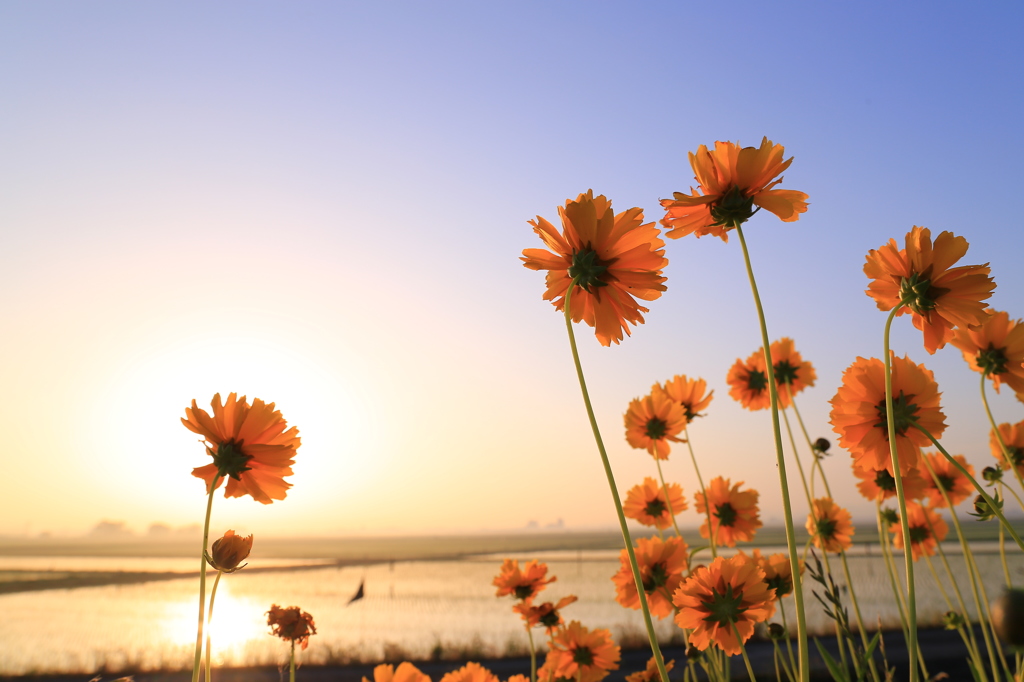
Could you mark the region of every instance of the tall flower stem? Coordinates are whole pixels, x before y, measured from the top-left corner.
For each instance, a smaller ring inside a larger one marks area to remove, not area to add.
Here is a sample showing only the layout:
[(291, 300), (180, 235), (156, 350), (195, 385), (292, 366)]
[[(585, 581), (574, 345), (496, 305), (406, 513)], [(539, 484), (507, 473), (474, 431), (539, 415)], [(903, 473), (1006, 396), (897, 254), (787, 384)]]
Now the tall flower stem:
[[(1013, 472), (1020, 486), (1024, 489), (1024, 480), (1013, 461), (1011, 454), (1003, 436), (996, 423), (988, 402), (986, 391), (986, 383), (987, 373), (983, 373), (980, 386), (982, 399), (988, 419), (1002, 451), (1005, 462)], [(1020, 502), (1019, 496), (1017, 501)]]
[(291, 641), (290, 653), (289, 674), (289, 682), (295, 682), (295, 641), (293, 638)]
[[(672, 522), (673, 527), (678, 537), (682, 537), (681, 533), (675, 518), (676, 513), (672, 506), (672, 504), (669, 491), (662, 472), (662, 468), (660, 463), (660, 459), (656, 457), (655, 460), (666, 501), (666, 505)], [(670, 597), (669, 601), (672, 601)]]
[(782, 495), (788, 549), (794, 585), (794, 596), (797, 614), (798, 644), (800, 659), (800, 677), (803, 682), (808, 682), (810, 674), (806, 619), (799, 564), (788, 483), (779, 416), (778, 397), (767, 329), (763, 308), (758, 292), (748, 250), (741, 226), (736, 226), (736, 232), (742, 248), (746, 268), (760, 324), (766, 367), (780, 484)]
[[(984, 665), (980, 657), (977, 642), (971, 622), (955, 579), (950, 570), (944, 553), (940, 555), (955, 591), (960, 608), (959, 613), (963, 618), (966, 625), (958, 627), (957, 629), (970, 655), (978, 674), (983, 682), (987, 680)], [(926, 561), (934, 580), (948, 607), (949, 611), (956, 611), (946, 591), (942, 586), (941, 580), (929, 555), (925, 554)]]
[[(1005, 538), (1005, 528), (1000, 524), (999, 527), (999, 550), (1001, 562), (1007, 589), (1012, 589), (1012, 582), (1010, 573), (1008, 567), (1006, 555)], [(1004, 489), (1004, 485), (1000, 483), (1000, 490)], [(1005, 499), (1005, 494), (1000, 496)]]
[[(892, 555), (892, 550), (881, 512), (881, 503), (876, 501), (876, 516), (879, 538), (884, 560), (900, 618), (905, 641), (909, 639), (906, 612), (905, 599), (896, 577), (894, 559)], [(921, 669), (922, 677), (926, 680), (930, 679), (923, 655), (919, 649), (918, 658)]]
[(211, 678), (211, 626), (214, 610), (215, 599), (220, 580), (224, 572), (218, 570), (211, 592), (207, 617), (206, 618), (206, 634), (205, 657), (205, 681), (210, 682)]
[(573, 358), (583, 398), (592, 430), (600, 455), (618, 518), (620, 527), (635, 583), (652, 651), (662, 682), (668, 682), (669, 678), (656, 636), (639, 568), (614, 477), (593, 409), (586, 384), (575, 339), (570, 305), (572, 293), (578, 283), (573, 279), (566, 292), (564, 300), (564, 315)]
[(531, 676), (530, 678), (531, 682), (537, 682), (536, 659), (536, 650), (531, 628), (530, 624), (526, 623), (526, 629), (528, 636), (530, 648), (531, 668)]
[(917, 682), (917, 667), (914, 663), (918, 653), (916, 594), (914, 572), (914, 564), (911, 549), (912, 545), (903, 483), (896, 440), (891, 364), (891, 355), (889, 345), (891, 322), (904, 305), (902, 302), (893, 308), (885, 323), (883, 344), (885, 391), (886, 419), (887, 434), (900, 514), (904, 546), (904, 553), (907, 587), (907, 604), (909, 637), (908, 644), (908, 658), (910, 662), (910, 682)]
[(756, 678), (752, 669), (752, 666), (742, 639), (739, 634), (736, 624), (733, 621), (732, 625), (733, 633), (739, 644), (742, 656), (750, 681), (751, 682), (757, 682)]
[(700, 489), (705, 501), (706, 513), (709, 532), (709, 541), (712, 558), (717, 558), (717, 553), (714, 533), (712, 533), (712, 528), (710, 502), (707, 497), (706, 489), (700, 472), (692, 445), (688, 427), (684, 427), (685, 439), (698, 481)]
[(200, 582), (198, 623), (192, 682), (198, 682), (199, 678), (202, 659), (205, 607), (206, 570), (207, 564), (205, 556), (209, 538), (209, 531), (213, 497), (221, 475), (217, 474), (210, 485), (205, 516), (202, 548), (200, 554)]

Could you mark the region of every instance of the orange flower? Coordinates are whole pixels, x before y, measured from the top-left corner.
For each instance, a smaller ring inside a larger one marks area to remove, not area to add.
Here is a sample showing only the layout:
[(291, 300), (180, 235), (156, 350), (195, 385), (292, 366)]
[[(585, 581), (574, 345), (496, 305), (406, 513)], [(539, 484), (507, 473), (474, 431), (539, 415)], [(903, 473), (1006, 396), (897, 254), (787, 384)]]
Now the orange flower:
[(224, 535), (213, 543), (211, 552), (206, 554), (207, 561), (213, 568), (223, 573), (231, 573), (243, 568), (245, 564), (240, 565), (248, 556), (251, 551), (253, 540), (253, 535), (243, 537), (235, 534), (234, 530), (228, 530)]
[(557, 310), (563, 310), (565, 296), (573, 280), (579, 284), (571, 295), (571, 311), (574, 322), (584, 321), (595, 329), (598, 340), (605, 346), (622, 341), (623, 333), (630, 334), (627, 322), (635, 325), (644, 321), (641, 315), (649, 310), (639, 305), (634, 298), (650, 301), (657, 299), (666, 288), (662, 269), (669, 263), (664, 257), (664, 244), (654, 223), (643, 224), (643, 209), (633, 208), (616, 215), (611, 211), (611, 202), (602, 195), (594, 197), (591, 189), (559, 209), (563, 229), (561, 236), (551, 223), (539, 216), (536, 221), (529, 221), (535, 231), (553, 252), (543, 249), (524, 249), (521, 259), (528, 269), (549, 271), (546, 278), (547, 288), (543, 298), (552, 301)]
[(1024, 420), (1015, 424), (1003, 423), (997, 426), (1010, 455), (1011, 462), (1007, 462), (995, 431), (990, 431), (990, 447), (993, 454), (999, 461), (1001, 469), (1009, 469), (1011, 463), (1022, 476), (1024, 476)]
[(686, 415), (681, 405), (676, 402), (656, 384), (652, 389), (652, 393), (641, 399), (632, 400), (624, 416), (627, 442), (634, 448), (645, 449), (656, 459), (667, 459), (670, 452), (670, 441), (680, 443), (686, 441), (676, 437), (686, 427)]
[[(773, 342), (770, 347), (780, 407), (787, 408), (791, 405), (792, 397), (809, 386), (813, 386), (816, 379), (816, 373), (811, 363), (803, 360), (801, 354), (795, 350), (793, 340), (785, 337)], [(763, 354), (763, 349), (758, 351)]]
[(741, 403), (744, 408), (754, 411), (770, 407), (770, 395), (768, 387), (768, 377), (763, 350), (754, 353), (744, 361), (738, 359), (729, 371), (727, 377), (727, 382), (730, 386), (730, 396)]
[(546, 602), (534, 607), (530, 602), (523, 602), (514, 606), (513, 610), (522, 616), (528, 627), (544, 626), (549, 635), (564, 622), (560, 613), (562, 608), (579, 600), (576, 596), (571, 595), (561, 599), (557, 604)]
[(441, 678), (441, 682), (499, 682), (499, 678), (493, 673), (479, 664), (474, 662), (469, 662), (464, 666), (454, 671), (449, 672)]
[[(653, 657), (648, 660), (645, 671), (639, 671), (626, 676), (626, 682), (662, 682), (656, 661)], [(665, 668), (666, 672), (670, 672), (674, 666), (674, 660), (665, 661)]]
[[(970, 480), (959, 471), (952, 463), (939, 453), (924, 453), (935, 476), (928, 475), (925, 481), (925, 490), (931, 507), (940, 508), (948, 506), (938, 486), (940, 484), (954, 507), (975, 494), (975, 490)], [(974, 476), (974, 467), (968, 463), (963, 455), (955, 455), (954, 459), (964, 467), (970, 475)]]
[(852, 544), (851, 536), (855, 533), (851, 520), (851, 515), (849, 511), (835, 504), (831, 498), (826, 497), (813, 500), (813, 509), (807, 520), (806, 527), (812, 538), (814, 545), (825, 551), (838, 553), (849, 548)]
[[(855, 460), (853, 464), (853, 472), (860, 480), (857, 485), (862, 495), (869, 500), (880, 502), (897, 496), (896, 483), (892, 473), (885, 469), (861, 469)], [(902, 475), (905, 499), (922, 499), (925, 494), (925, 480), (917, 469), (912, 469)]]
[(552, 665), (555, 677), (575, 679), (579, 673), (580, 682), (596, 682), (607, 676), (611, 670), (619, 669), (620, 648), (614, 645), (610, 631), (606, 629), (589, 630), (577, 621), (572, 621), (568, 626), (564, 626), (557, 631), (550, 641), (549, 661)]
[[(855, 460), (855, 466), (862, 469), (885, 469), (892, 473), (886, 417), (884, 367), (882, 360), (858, 358), (843, 374), (843, 383), (832, 400), (831, 423), (839, 438), (840, 445), (849, 451)], [(930, 444), (928, 438), (911, 424), (918, 423), (938, 440), (945, 428), (944, 415), (940, 409), (938, 388), (931, 371), (907, 358), (893, 357), (891, 365), (896, 442), (902, 475), (917, 467), (920, 448)]]
[[(711, 503), (711, 520), (716, 541), (720, 545), (734, 547), (738, 541), (747, 542), (752, 541), (757, 529), (763, 525), (759, 518), (757, 503), (760, 494), (754, 489), (739, 491), (742, 481), (730, 487), (731, 480), (721, 477), (713, 478), (707, 487), (708, 497)], [(703, 493), (695, 492), (696, 510), (707, 519), (707, 508)], [(708, 523), (706, 519), (700, 529), (701, 537), (709, 538)]]
[[(665, 489), (654, 479), (650, 477), (645, 477), (643, 484), (635, 486), (628, 491), (626, 500), (623, 506), (623, 511), (626, 517), (634, 519), (646, 526), (654, 526), (659, 529), (664, 529), (672, 525), (672, 514), (669, 510), (669, 505), (666, 500)], [(676, 514), (686, 510), (688, 506), (682, 494), (682, 488), (676, 483), (667, 484), (672, 512)]]
[(295, 606), (284, 608), (274, 604), (268, 612), (268, 624), (272, 630), (271, 634), (300, 645), (303, 650), (307, 648), (309, 637), (317, 632), (311, 615)]
[[(688, 547), (681, 537), (672, 537), (666, 540), (653, 537), (648, 539), (639, 537), (636, 544), (635, 554), (650, 611), (655, 616), (663, 618), (673, 613), (672, 599), (671, 595), (681, 582), (683, 573), (687, 569)], [(616, 586), (616, 599), (622, 606), (636, 610), (640, 609), (640, 601), (627, 552), (624, 548), (620, 554), (620, 570), (612, 579)]]
[(663, 385), (663, 389), (672, 399), (683, 407), (686, 417), (686, 422), (690, 424), (697, 416), (704, 416), (698, 413), (707, 408), (713, 397), (713, 390), (704, 395), (707, 385), (705, 379), (690, 379), (685, 375), (677, 375)]
[(689, 642), (703, 652), (713, 642), (727, 654), (734, 655), (741, 653), (740, 643), (733, 630), (734, 625), (743, 643), (753, 634), (755, 624), (766, 620), (773, 611), (774, 591), (767, 586), (764, 573), (751, 558), (740, 553), (730, 558), (717, 557), (710, 566), (699, 567), (674, 593), (673, 602), (680, 610), (674, 621), (682, 628), (692, 629)]
[[(949, 529), (947, 524), (938, 513), (915, 502), (907, 502), (907, 508), (913, 560), (917, 561), (922, 555), (935, 556), (937, 549), (937, 543), (942, 541), (946, 538)], [(904, 547), (902, 520), (890, 526), (890, 530), (893, 534), (893, 545), (900, 550)]]
[(492, 584), (498, 588), (496, 596), (514, 595), (517, 600), (526, 601), (531, 599), (548, 584), (557, 580), (553, 575), (550, 579), (544, 580), (548, 570), (547, 565), (534, 560), (528, 561), (520, 571), (518, 560), (504, 559), (499, 575), (494, 578)]
[(755, 211), (754, 206), (768, 210), (786, 222), (796, 221), (807, 208), (807, 195), (799, 191), (772, 189), (782, 181), (781, 175), (791, 164), (793, 158), (783, 161), (784, 146), (774, 144), (765, 137), (759, 148), (749, 147), (740, 148), (738, 143), (716, 141), (714, 149), (709, 151), (704, 144), (688, 156), (699, 186), (688, 194), (673, 192), (674, 200), (661, 200), (661, 204), (666, 210), (666, 216), (660, 223), (671, 230), (666, 235), (671, 238), (678, 238), (692, 233), (699, 237), (710, 234), (727, 241), (727, 231), (745, 222)]
[(876, 300), (879, 310), (890, 311), (903, 301), (904, 305), (896, 315), (912, 313), (914, 326), (923, 332), (925, 350), (932, 354), (953, 338), (953, 328), (975, 326), (984, 323), (986, 315), (982, 301), (990, 297), (995, 284), (990, 277), (988, 264), (950, 268), (967, 253), (968, 243), (963, 237), (958, 237), (949, 232), (940, 233), (933, 245), (930, 230), (915, 225), (906, 236), (904, 249), (899, 249), (895, 239), (890, 239), (889, 243), (868, 253), (864, 271), (872, 281), (865, 293)]
[[(760, 550), (755, 548), (752, 553), (752, 558), (765, 574), (765, 581), (768, 587), (775, 590), (774, 597), (776, 601), (793, 592), (794, 585), (791, 565), (788, 555), (781, 553), (775, 553), (766, 557), (761, 554)], [(799, 561), (801, 576), (804, 571), (804, 561)]]
[(982, 373), (992, 379), (994, 388), (999, 392), (1001, 382), (1005, 382), (1017, 395), (1018, 400), (1024, 401), (1024, 325), (1020, 320), (1011, 320), (1006, 312), (987, 309), (988, 314), (984, 322), (975, 329), (962, 327), (955, 330), (951, 343), (961, 351), (972, 370)]
[(274, 500), (283, 500), (291, 484), (284, 481), (284, 477), (292, 474), (293, 457), (301, 442), (296, 428), (287, 429), (287, 424), (280, 412), (274, 409), (274, 405), (255, 398), (251, 407), (244, 396), (239, 400), (233, 392), (222, 406), (219, 392), (212, 400), (213, 417), (198, 407), (194, 399), (191, 408), (185, 408), (187, 418), (181, 421), (187, 428), (205, 439), (208, 453), (214, 458), (214, 463), (193, 469), (192, 474), (206, 481), (208, 493), (215, 479), (218, 485), (227, 478), (225, 497), (239, 497), (248, 494), (263, 504), (269, 504)]
[[(374, 676), (374, 682), (431, 682), (431, 678), (422, 672), (412, 664), (408, 662), (403, 662), (395, 669), (393, 665), (387, 664), (382, 664), (375, 667), (373, 672)], [(362, 682), (370, 682), (366, 677), (362, 677)]]

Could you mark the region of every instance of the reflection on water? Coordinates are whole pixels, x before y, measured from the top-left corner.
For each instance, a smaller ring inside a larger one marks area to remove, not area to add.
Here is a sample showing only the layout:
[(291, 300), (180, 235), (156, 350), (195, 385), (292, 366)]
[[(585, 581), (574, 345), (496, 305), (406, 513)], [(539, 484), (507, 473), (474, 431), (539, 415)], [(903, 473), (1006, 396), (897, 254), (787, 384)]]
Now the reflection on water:
[[(470, 650), (474, 656), (524, 652), (526, 644), (521, 621), (511, 612), (512, 600), (495, 598), (491, 581), (499, 569), (500, 557), (460, 561), (406, 562), (360, 567), (328, 567), (303, 571), (248, 574), (244, 571), (223, 577), (219, 587), (213, 629), (214, 660), (223, 665), (277, 665), (286, 660), (287, 645), (268, 635), (265, 613), (273, 603), (299, 606), (314, 616), (318, 631), (302, 657), (312, 663), (353, 659), (378, 660), (385, 651), (425, 659), (436, 648)], [(197, 612), (197, 582), (194, 578), (144, 584), (0, 595), (0, 676), (36, 672), (92, 672), (104, 665), (136, 670), (191, 667)], [(541, 596), (545, 600), (576, 593), (581, 600), (566, 609), (566, 615), (591, 627), (608, 627), (617, 637), (642, 635), (643, 626), (639, 611), (627, 611), (616, 604), (611, 576), (619, 569), (616, 552), (562, 552), (542, 555), (558, 578)], [(865, 619), (872, 628), (879, 617), (885, 627), (899, 627), (892, 594), (882, 562), (876, 557), (851, 556), (850, 564)], [(921, 623), (938, 624), (947, 607), (922, 561), (918, 566)], [(976, 557), (991, 599), (1002, 587), (1002, 572), (997, 554)], [(829, 623), (808, 593), (809, 628), (820, 632), (828, 629)], [(1010, 567), (1018, 579), (1024, 572), (1024, 558), (1015, 552)], [(366, 597), (347, 607), (346, 603), (364, 578)], [(661, 637), (669, 638), (675, 629), (668, 618), (657, 625)], [(964, 580), (962, 557), (949, 557), (960, 580)], [(840, 562), (831, 562), (837, 583), (844, 584)], [(83, 570), (112, 570), (110, 565), (93, 564)], [(171, 570), (166, 563), (151, 563), (155, 571)], [(786, 609), (794, 621), (791, 598), (787, 598)], [(25, 568), (29, 565), (2, 563), (0, 567)]]

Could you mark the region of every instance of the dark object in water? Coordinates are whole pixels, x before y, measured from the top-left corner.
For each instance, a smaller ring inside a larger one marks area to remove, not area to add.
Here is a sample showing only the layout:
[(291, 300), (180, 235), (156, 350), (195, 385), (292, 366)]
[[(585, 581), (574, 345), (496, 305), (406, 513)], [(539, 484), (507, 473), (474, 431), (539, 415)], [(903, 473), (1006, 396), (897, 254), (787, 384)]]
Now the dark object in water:
[(365, 582), (365, 578), (363, 578), (355, 594), (351, 597), (347, 603), (349, 605), (356, 601), (364, 598), (365, 594), (364, 588)]

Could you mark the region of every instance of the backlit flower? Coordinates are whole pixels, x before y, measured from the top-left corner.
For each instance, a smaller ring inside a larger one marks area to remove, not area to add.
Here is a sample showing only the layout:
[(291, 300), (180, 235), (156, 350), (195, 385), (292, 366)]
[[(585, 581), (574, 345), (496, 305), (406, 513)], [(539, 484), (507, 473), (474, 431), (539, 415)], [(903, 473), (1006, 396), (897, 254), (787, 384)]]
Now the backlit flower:
[(698, 237), (710, 234), (727, 241), (727, 231), (743, 223), (757, 210), (764, 208), (786, 222), (796, 221), (807, 208), (807, 195), (800, 191), (773, 189), (784, 179), (779, 175), (788, 168), (793, 159), (783, 160), (784, 146), (774, 144), (765, 137), (759, 147), (740, 147), (738, 143), (716, 141), (713, 151), (701, 144), (696, 153), (690, 153), (689, 158), (699, 187), (688, 194), (674, 191), (672, 200), (661, 200), (661, 204), (666, 210), (666, 216), (660, 223), (671, 230), (666, 235), (674, 239), (693, 233)]
[(979, 372), (992, 379), (994, 388), (999, 391), (1001, 383), (1005, 382), (1017, 395), (1018, 399), (1024, 401), (1024, 326), (1020, 320), (1011, 320), (1007, 312), (987, 309), (988, 314), (983, 323), (976, 328), (960, 327), (955, 330), (951, 343), (960, 350), (972, 370)]
[[(931, 507), (941, 508), (948, 506), (942, 494), (943, 489), (954, 507), (975, 494), (975, 490), (971, 481), (940, 453), (924, 453), (935, 477), (928, 473), (926, 468), (925, 490)], [(975, 467), (968, 463), (963, 455), (955, 455), (954, 459), (973, 476)]]
[[(745, 642), (751, 637), (756, 623), (765, 621), (773, 611), (774, 591), (767, 586), (764, 573), (752, 559), (741, 553), (730, 558), (718, 557), (709, 565), (698, 568), (674, 593), (674, 603), (680, 610), (674, 621), (681, 627), (693, 630), (688, 641), (703, 652), (712, 642), (731, 656), (741, 653), (740, 641)], [(734, 626), (741, 640), (736, 637)]]
[(677, 375), (670, 380), (666, 381), (663, 387), (665, 392), (676, 402), (682, 406), (685, 412), (687, 424), (691, 422), (697, 417), (704, 415), (699, 414), (702, 410), (706, 409), (712, 400), (714, 391), (710, 391), (705, 395), (707, 384), (704, 379), (690, 379), (685, 375)]
[[(941, 542), (946, 538), (949, 529), (947, 524), (938, 513), (915, 502), (907, 502), (907, 515), (909, 519), (909, 527), (913, 560), (917, 561), (922, 555), (935, 556), (937, 549), (937, 542)], [(904, 547), (902, 519), (893, 524), (888, 528), (893, 535), (893, 545), (900, 550)]]
[[(431, 678), (409, 662), (403, 662), (395, 669), (393, 665), (387, 664), (382, 664), (375, 667), (373, 672), (374, 678), (373, 682), (431, 682)], [(362, 677), (362, 682), (370, 682), (366, 677)]]
[(274, 604), (268, 612), (268, 624), (271, 628), (271, 634), (300, 645), (302, 649), (307, 649), (309, 636), (316, 634), (316, 630), (312, 615), (295, 606), (284, 608)]
[(813, 500), (813, 509), (807, 520), (806, 527), (815, 546), (825, 551), (838, 553), (852, 546), (852, 536), (854, 532), (851, 515), (849, 511), (835, 504), (831, 498), (826, 497)]
[(224, 573), (231, 573), (245, 566), (241, 562), (245, 560), (251, 551), (253, 540), (253, 535), (243, 537), (235, 534), (234, 530), (228, 530), (222, 537), (214, 541), (210, 552), (206, 554), (207, 561), (215, 569)]
[[(885, 400), (884, 363), (878, 359), (858, 358), (843, 374), (843, 382), (832, 401), (831, 423), (839, 438), (839, 444), (850, 452), (859, 468), (893, 471), (889, 446)], [(912, 424), (917, 423), (938, 439), (945, 429), (944, 416), (940, 409), (938, 388), (931, 371), (907, 358), (892, 357), (891, 367), (896, 444), (902, 475), (918, 467), (920, 448), (930, 445), (929, 439)]]
[[(673, 613), (672, 594), (681, 582), (683, 573), (687, 569), (688, 547), (681, 537), (671, 537), (665, 540), (655, 537), (650, 538), (639, 538), (636, 543), (635, 554), (650, 612), (659, 618), (663, 618)], [(636, 610), (641, 608), (640, 602), (627, 551), (623, 549), (620, 554), (620, 570), (612, 579), (616, 587), (616, 599), (622, 606)]]
[(280, 412), (274, 409), (274, 405), (255, 398), (251, 407), (244, 396), (239, 400), (233, 392), (222, 406), (219, 392), (212, 400), (212, 417), (193, 400), (182, 422), (187, 428), (205, 439), (208, 453), (213, 457), (213, 463), (193, 469), (192, 474), (206, 481), (208, 493), (215, 478), (218, 486), (226, 479), (225, 497), (238, 497), (248, 494), (261, 503), (269, 504), (274, 500), (283, 500), (290, 485), (283, 478), (292, 474), (295, 453), (301, 442), (295, 427), (289, 429)]
[[(765, 581), (768, 587), (775, 590), (774, 597), (776, 601), (793, 592), (794, 585), (791, 565), (789, 557), (782, 553), (774, 553), (764, 557), (759, 550), (755, 548), (752, 553), (752, 558), (765, 574)], [(801, 575), (804, 570), (804, 564), (802, 560), (799, 563)]]
[[(795, 350), (793, 339), (784, 337), (770, 344), (771, 354), (780, 407), (788, 408), (794, 396), (809, 386), (813, 386), (816, 379), (816, 373), (811, 363), (803, 360), (801, 354)], [(763, 354), (763, 349), (758, 351)]]
[(729, 371), (726, 380), (730, 387), (730, 396), (739, 402), (745, 408), (751, 410), (757, 410), (769, 408), (771, 404), (768, 383), (768, 376), (763, 351), (758, 351), (749, 356), (746, 361), (738, 359)]
[(658, 481), (650, 477), (646, 477), (643, 483), (630, 489), (623, 505), (623, 511), (626, 517), (631, 518), (646, 526), (653, 526), (659, 529), (665, 529), (672, 524), (672, 513), (677, 514), (688, 508), (680, 486), (674, 483), (666, 484), (670, 499), (666, 500), (665, 490)]
[[(759, 494), (755, 489), (740, 490), (743, 481), (731, 486), (731, 481), (722, 477), (712, 479), (706, 489), (710, 503), (712, 529), (715, 535), (715, 542), (719, 545), (734, 547), (737, 542), (749, 542), (753, 540), (756, 530), (763, 525), (759, 518), (757, 505)], [(696, 510), (706, 519), (700, 529), (701, 537), (709, 538), (707, 508), (703, 492), (695, 492)]]
[(614, 644), (610, 631), (606, 629), (589, 630), (576, 620), (558, 630), (549, 643), (555, 676), (573, 679), (579, 674), (580, 682), (596, 682), (607, 676), (611, 670), (619, 669), (620, 648)]
[(492, 584), (498, 588), (496, 596), (500, 597), (510, 595), (521, 601), (530, 600), (548, 584), (557, 580), (553, 575), (550, 579), (545, 579), (548, 569), (547, 565), (533, 560), (526, 562), (521, 571), (518, 560), (505, 559), (501, 567), (499, 575), (494, 578)]
[(670, 442), (686, 442), (676, 436), (686, 428), (686, 415), (681, 405), (677, 403), (663, 390), (656, 384), (649, 395), (631, 401), (624, 418), (627, 442), (634, 448), (645, 449), (657, 459), (667, 459), (671, 450)]
[[(662, 682), (655, 657), (651, 657), (648, 661), (645, 670), (629, 674), (625, 678), (627, 682)], [(674, 660), (665, 661), (665, 669), (668, 674), (674, 668)]]
[(559, 209), (562, 225), (562, 233), (541, 216), (530, 223), (549, 249), (524, 249), (521, 259), (528, 269), (547, 270), (545, 300), (551, 300), (557, 310), (563, 310), (565, 295), (574, 279), (579, 286), (571, 294), (571, 314), (574, 322), (584, 321), (594, 328), (598, 339), (605, 347), (631, 333), (627, 323), (637, 324), (644, 322), (642, 314), (649, 310), (639, 305), (636, 298), (648, 301), (657, 299), (666, 288), (662, 270), (669, 262), (664, 257), (664, 244), (654, 223), (643, 224), (643, 211), (636, 207), (615, 215), (609, 200), (601, 194), (595, 198), (591, 189)]
[(995, 431), (990, 431), (990, 447), (993, 454), (1000, 463), (1001, 469), (1009, 469), (1011, 465), (1024, 477), (1024, 420), (1015, 424), (1006, 423), (998, 424), (999, 432), (1009, 452), (1010, 462), (1006, 462), (1006, 458)]
[[(854, 461), (853, 474), (860, 480), (857, 484), (858, 489), (864, 497), (871, 501), (876, 501), (880, 502), (897, 496), (896, 481), (891, 472), (885, 468), (877, 469), (862, 469)], [(925, 480), (917, 469), (912, 469), (903, 474), (902, 479), (905, 498), (909, 500), (923, 498), (925, 494)]]
[(990, 276), (989, 264), (951, 267), (966, 254), (968, 243), (963, 237), (958, 237), (949, 232), (941, 232), (933, 244), (930, 229), (914, 226), (905, 238), (905, 248), (900, 249), (895, 239), (868, 254), (863, 272), (872, 280), (865, 292), (875, 300), (880, 310), (889, 311), (901, 303), (905, 304), (896, 315), (912, 314), (914, 326), (923, 331), (925, 349), (932, 354), (953, 338), (953, 328), (975, 326), (984, 323), (986, 317), (984, 300), (990, 297), (995, 285)]
[(441, 678), (441, 682), (500, 682), (498, 677), (491, 671), (477, 663), (473, 662), (469, 662), (463, 667), (448, 673)]
[(529, 602), (522, 602), (513, 607), (514, 611), (520, 614), (529, 627), (544, 626), (549, 634), (556, 628), (564, 622), (560, 613), (562, 608), (579, 600), (575, 595), (570, 595), (559, 600), (557, 604), (550, 602), (545, 602), (536, 606)]

